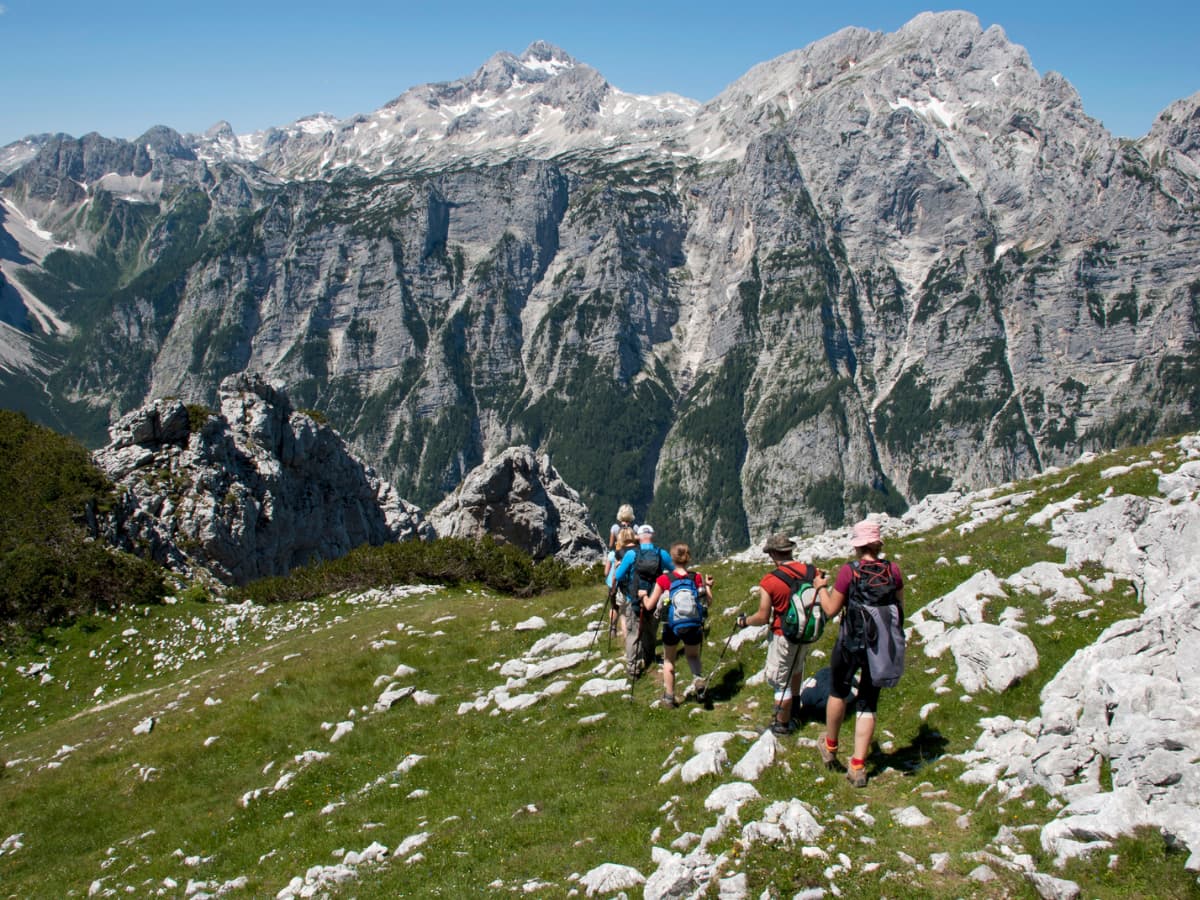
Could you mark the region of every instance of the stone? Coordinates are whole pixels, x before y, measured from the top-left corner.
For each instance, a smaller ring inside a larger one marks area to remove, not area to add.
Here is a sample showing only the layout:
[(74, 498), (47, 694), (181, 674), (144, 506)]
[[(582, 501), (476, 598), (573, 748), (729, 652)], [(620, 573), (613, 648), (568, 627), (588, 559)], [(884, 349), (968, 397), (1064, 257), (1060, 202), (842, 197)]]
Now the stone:
[(735, 736), (733, 732), (723, 731), (717, 731), (696, 736), (692, 742), (693, 752), (698, 753), (709, 751), (723, 751), (727, 743)]
[(737, 873), (718, 880), (718, 900), (745, 900), (749, 895), (748, 879), (746, 873)]
[(709, 794), (704, 803), (705, 808), (712, 811), (718, 811), (735, 818), (740, 807), (745, 803), (760, 797), (759, 792), (750, 784), (743, 782), (731, 782), (718, 787)]
[(986, 865), (981, 864), (968, 873), (967, 877), (971, 880), (980, 883), (988, 883), (996, 880), (998, 877), (993, 870)]
[(389, 709), (402, 699), (413, 694), (416, 688), (408, 686), (403, 687), (392, 684), (387, 687), (375, 701), (374, 708), (377, 711), (384, 711)]
[(439, 536), (478, 539), (486, 536), (522, 549), (536, 559), (553, 557), (573, 565), (586, 565), (600, 560), (604, 546), (578, 493), (565, 483), (546, 454), (538, 454), (527, 446), (511, 447), (472, 470), (454, 492), (430, 511), (429, 520)]
[(910, 806), (898, 809), (893, 809), (891, 815), (894, 822), (898, 825), (911, 828), (924, 827), (932, 824), (932, 820), (927, 816), (918, 808), (914, 806)]
[(611, 863), (604, 863), (588, 871), (580, 879), (579, 884), (584, 890), (587, 896), (605, 896), (637, 887), (645, 883), (646, 879), (638, 870), (628, 866)]
[(956, 681), (969, 693), (974, 694), (981, 690), (1000, 692), (1006, 690), (1037, 667), (1038, 659), (1036, 648), (1030, 638), (1010, 627), (978, 622), (953, 629), (950, 638), (950, 647), (957, 665)]
[(691, 784), (707, 776), (720, 776), (728, 757), (723, 749), (701, 751), (682, 764), (680, 776), (684, 784)]
[(1077, 578), (1068, 576), (1063, 573), (1064, 566), (1044, 561), (1027, 566), (1005, 580), (1004, 583), (1015, 590), (1039, 594), (1051, 594), (1046, 603), (1048, 609), (1061, 602), (1080, 602), (1088, 599), (1088, 594)]
[(955, 625), (961, 623), (982, 623), (983, 609), (988, 598), (1004, 598), (1006, 594), (1000, 581), (989, 569), (977, 573), (949, 593), (927, 604), (922, 610), (925, 616), (935, 618), (948, 625)]
[(594, 697), (616, 692), (621, 692), (627, 689), (629, 684), (627, 680), (623, 678), (612, 679), (592, 678), (581, 685), (578, 693), (582, 696), (590, 696)]
[(735, 765), (731, 770), (734, 777), (747, 781), (754, 781), (774, 762), (779, 750), (780, 744), (774, 733), (767, 729)]
[(657, 869), (646, 879), (643, 894), (644, 900), (683, 900), (695, 891), (700, 882), (696, 872), (688, 863), (687, 859), (676, 854), (670, 854), (660, 862)]
[(1080, 894), (1080, 888), (1076, 882), (1042, 873), (1032, 873), (1027, 876), (1030, 882), (1043, 900), (1076, 900)]

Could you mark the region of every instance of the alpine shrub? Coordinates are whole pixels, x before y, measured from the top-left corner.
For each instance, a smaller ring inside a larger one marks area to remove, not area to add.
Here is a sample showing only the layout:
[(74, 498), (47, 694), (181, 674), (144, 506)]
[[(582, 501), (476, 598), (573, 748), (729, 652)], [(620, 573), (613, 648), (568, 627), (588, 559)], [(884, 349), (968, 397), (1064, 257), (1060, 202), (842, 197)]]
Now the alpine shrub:
[(96, 539), (88, 525), (113, 502), (113, 488), (93, 464), (86, 450), (75, 441), (33, 423), (22, 414), (0, 410), (0, 642), (21, 633), (35, 633), (48, 626), (66, 624), (80, 614), (112, 610), (129, 603), (150, 603), (160, 601), (165, 589), (160, 570), (149, 562), (112, 550)]

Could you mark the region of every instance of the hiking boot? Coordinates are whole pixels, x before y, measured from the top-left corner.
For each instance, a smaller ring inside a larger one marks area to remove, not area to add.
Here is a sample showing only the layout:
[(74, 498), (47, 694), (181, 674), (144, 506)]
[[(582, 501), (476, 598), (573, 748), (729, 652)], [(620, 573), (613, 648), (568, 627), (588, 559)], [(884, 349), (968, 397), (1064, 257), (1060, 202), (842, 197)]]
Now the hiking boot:
[(632, 681), (636, 680), (644, 672), (644, 660), (638, 659), (627, 664), (627, 678)]
[(792, 721), (782, 722), (775, 720), (770, 727), (771, 732), (778, 736), (785, 736), (793, 734), (796, 729), (796, 725)]
[(670, 694), (664, 694), (656, 704), (657, 707), (667, 709), (674, 709), (678, 708), (678, 704), (674, 696)]
[(836, 749), (832, 750), (828, 748), (825, 737), (821, 736), (818, 740), (818, 750), (823, 763), (826, 769), (832, 769), (841, 768), (836, 755)]
[(691, 687), (691, 691), (693, 696), (696, 701), (702, 703), (706, 700), (707, 690), (707, 682), (702, 678), (698, 677), (693, 680)]
[(846, 778), (854, 788), (863, 788), (867, 786), (868, 778), (866, 771), (865, 766), (856, 766), (852, 765), (847, 768)]

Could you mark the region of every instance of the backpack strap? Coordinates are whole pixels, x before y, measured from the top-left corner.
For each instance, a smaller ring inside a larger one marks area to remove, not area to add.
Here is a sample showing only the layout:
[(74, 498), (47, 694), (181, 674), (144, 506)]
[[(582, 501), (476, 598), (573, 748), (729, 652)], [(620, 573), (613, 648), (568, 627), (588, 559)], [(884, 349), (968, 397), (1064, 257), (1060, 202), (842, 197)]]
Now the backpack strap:
[(791, 565), (807, 565), (800, 563), (785, 563), (775, 569), (771, 574), (786, 585), (790, 591), (795, 592), (799, 584), (809, 580), (811, 574), (806, 566), (804, 574), (800, 574), (790, 567)]
[[(795, 593), (801, 584), (805, 582), (812, 574), (809, 566), (806, 566), (803, 576), (790, 567), (796, 565), (807, 565), (793, 562), (780, 565), (771, 573), (787, 587), (790, 595)], [(772, 607), (771, 614), (773, 620), (781, 618), (781, 614)]]

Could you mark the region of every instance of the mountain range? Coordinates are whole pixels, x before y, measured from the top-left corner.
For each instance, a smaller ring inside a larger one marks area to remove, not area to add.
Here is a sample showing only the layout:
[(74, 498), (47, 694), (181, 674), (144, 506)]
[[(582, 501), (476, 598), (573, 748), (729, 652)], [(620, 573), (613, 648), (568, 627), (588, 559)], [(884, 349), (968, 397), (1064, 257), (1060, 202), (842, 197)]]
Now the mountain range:
[(744, 546), (766, 531), (814, 532), (873, 510), (895, 512), (929, 493), (1005, 482), (1098, 450), (1200, 425), (1200, 93), (1170, 105), (1141, 140), (1117, 140), (1086, 114), (1073, 87), (1057, 73), (1038, 74), (1024, 50), (968, 13), (923, 14), (890, 35), (852, 28), (755, 67), (710, 102), (627, 94), (560, 49), (537, 42), (519, 56), (501, 52), (464, 80), (415, 87), (375, 112), (340, 121), (322, 115), (247, 136), (222, 123), (197, 136), (156, 127), (134, 141), (43, 134), (0, 149), (0, 402), (99, 444), (109, 423), (154, 397), (213, 404), (222, 378), (246, 371), (285, 385), (296, 406), (320, 411), (403, 496), (425, 507), (438, 503), (478, 463), (517, 443), (544, 450), (601, 521), (628, 500), (664, 534), (690, 539), (702, 553)]

